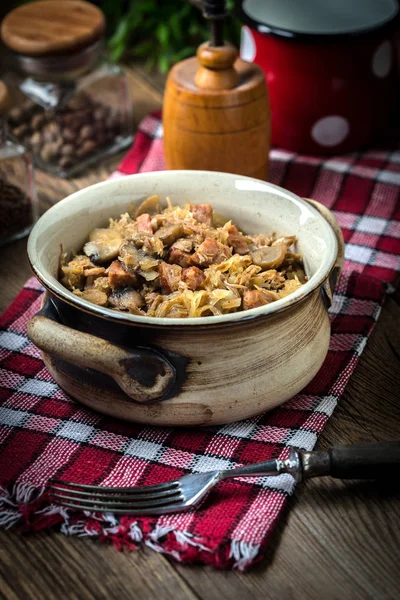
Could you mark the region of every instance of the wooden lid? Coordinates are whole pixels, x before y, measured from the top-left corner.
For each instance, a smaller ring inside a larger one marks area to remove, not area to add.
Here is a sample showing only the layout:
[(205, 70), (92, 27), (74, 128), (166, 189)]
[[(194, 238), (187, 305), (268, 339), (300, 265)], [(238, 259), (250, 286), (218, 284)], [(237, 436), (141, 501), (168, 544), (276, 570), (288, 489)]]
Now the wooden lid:
[(10, 101), (8, 90), (5, 84), (0, 80), (0, 116), (4, 115), (7, 111), (9, 107)]
[(23, 5), (10, 12), (4, 19), (1, 26), (1, 37), (5, 45), (14, 51), (28, 56), (44, 56), (54, 54), (70, 53), (83, 47), (88, 46), (102, 37), (105, 31), (105, 19), (101, 10), (92, 4), (81, 0), (42, 0)]

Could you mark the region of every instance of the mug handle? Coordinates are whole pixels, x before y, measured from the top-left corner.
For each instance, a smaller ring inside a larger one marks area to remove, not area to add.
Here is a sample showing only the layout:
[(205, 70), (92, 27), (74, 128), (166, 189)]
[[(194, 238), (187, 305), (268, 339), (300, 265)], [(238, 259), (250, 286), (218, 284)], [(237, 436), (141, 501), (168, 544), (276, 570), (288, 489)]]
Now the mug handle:
[(28, 335), (32, 342), (42, 351), (79, 366), (97, 370), (112, 377), (126, 394), (136, 402), (141, 403), (159, 401), (168, 397), (177, 379), (176, 369), (166, 358), (152, 349), (138, 347), (132, 350), (127, 350), (110, 342), (90, 334), (84, 333), (61, 324), (50, 318), (39, 313), (32, 317), (28, 325)]
[(322, 288), (324, 292), (328, 308), (332, 305), (334, 291), (341, 272), (343, 268), (345, 247), (343, 235), (339, 224), (336, 218), (332, 212), (322, 204), (317, 201), (307, 198), (302, 198), (308, 203), (318, 210), (334, 231), (337, 240), (338, 248), (335, 262), (331, 270), (327, 279), (324, 283)]

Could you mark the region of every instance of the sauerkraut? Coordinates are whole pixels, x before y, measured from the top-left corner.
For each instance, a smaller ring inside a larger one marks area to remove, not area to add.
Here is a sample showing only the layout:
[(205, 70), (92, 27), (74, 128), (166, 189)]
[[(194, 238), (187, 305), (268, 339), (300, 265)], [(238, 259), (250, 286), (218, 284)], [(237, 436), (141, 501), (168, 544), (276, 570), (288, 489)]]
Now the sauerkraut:
[(296, 237), (261, 234), (253, 235), (241, 232), (232, 221), (225, 222), (214, 214), (211, 204), (173, 206), (167, 198), (167, 207), (162, 210), (158, 196), (150, 196), (137, 208), (123, 214), (117, 220), (111, 219), (107, 228), (97, 228), (92, 231), (80, 254), (73, 256), (69, 261), (66, 254), (62, 254), (60, 266), (60, 282), (76, 295), (97, 305), (148, 317), (187, 318), (227, 314), (262, 306), (278, 300), (293, 292), (307, 281), (301, 255), (294, 250)]

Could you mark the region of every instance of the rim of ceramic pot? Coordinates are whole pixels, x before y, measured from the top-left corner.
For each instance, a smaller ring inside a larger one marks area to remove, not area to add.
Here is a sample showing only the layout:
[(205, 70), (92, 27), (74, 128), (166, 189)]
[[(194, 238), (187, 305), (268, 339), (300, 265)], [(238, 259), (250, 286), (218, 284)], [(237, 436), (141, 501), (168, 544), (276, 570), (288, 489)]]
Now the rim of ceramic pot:
[(43, 269), (37, 254), (37, 242), (38, 236), (47, 220), (51, 224), (52, 218), (65, 204), (85, 195), (88, 189), (106, 190), (113, 187), (119, 180), (111, 179), (84, 188), (68, 196), (54, 205), (44, 213), (32, 229), (27, 245), (28, 257), (32, 270), (44, 287), (59, 299), (87, 313), (95, 315), (107, 320), (126, 324), (157, 327), (227, 325), (246, 321), (271, 315), (285, 310), (300, 302), (323, 285), (329, 276), (334, 266), (338, 252), (338, 244), (336, 236), (332, 228), (317, 209), (305, 200), (277, 185), (250, 177), (240, 176), (234, 174), (212, 171), (184, 170), (174, 170), (133, 174), (123, 177), (124, 182), (136, 182), (138, 178), (150, 180), (160, 178), (171, 178), (171, 187), (181, 175), (197, 177), (206, 177), (211, 176), (229, 180), (242, 180), (262, 185), (267, 192), (268, 187), (273, 193), (283, 196), (298, 206), (306, 208), (325, 226), (327, 233), (330, 237), (332, 252), (331, 256), (325, 256), (317, 272), (312, 275), (309, 280), (298, 289), (286, 297), (261, 307), (222, 315), (188, 318), (148, 317), (126, 313), (96, 305), (75, 295), (61, 284), (54, 276), (49, 274)]
[(260, 33), (295, 41), (318, 43), (340, 41), (348, 39), (349, 40), (373, 34), (380, 34), (385, 31), (391, 31), (397, 24), (400, 19), (400, 6), (397, 6), (397, 11), (394, 3), (395, 12), (381, 22), (370, 26), (350, 31), (326, 33), (316, 32), (306, 32), (296, 31), (259, 21), (252, 17), (243, 7), (243, 0), (236, 0), (235, 12), (242, 23), (249, 26), (254, 30)]

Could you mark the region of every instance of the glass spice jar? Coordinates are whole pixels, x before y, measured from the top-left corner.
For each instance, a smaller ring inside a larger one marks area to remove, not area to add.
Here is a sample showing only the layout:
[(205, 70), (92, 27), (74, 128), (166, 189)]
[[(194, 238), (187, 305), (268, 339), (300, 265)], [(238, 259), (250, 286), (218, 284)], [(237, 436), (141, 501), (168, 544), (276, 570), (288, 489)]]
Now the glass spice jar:
[(131, 116), (131, 102), (127, 78), (119, 66), (109, 63), (103, 55), (103, 40), (105, 29), (104, 15), (95, 5), (79, 0), (42, 0), (21, 6), (10, 12), (2, 22), (1, 31), (2, 40), (9, 49), (8, 68), (5, 78), (13, 95), (13, 107), (8, 116), (10, 132), (16, 140), (31, 150), (35, 164), (41, 169), (62, 177), (74, 176), (89, 165), (130, 145), (132, 141)]
[(8, 135), (5, 114), (9, 105), (9, 97), (7, 89), (4, 83), (0, 80), (0, 246), (27, 235), (38, 217), (38, 207), (33, 175), (33, 169), (30, 155), (23, 146), (14, 142)]

